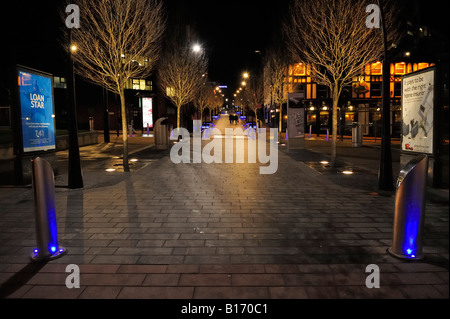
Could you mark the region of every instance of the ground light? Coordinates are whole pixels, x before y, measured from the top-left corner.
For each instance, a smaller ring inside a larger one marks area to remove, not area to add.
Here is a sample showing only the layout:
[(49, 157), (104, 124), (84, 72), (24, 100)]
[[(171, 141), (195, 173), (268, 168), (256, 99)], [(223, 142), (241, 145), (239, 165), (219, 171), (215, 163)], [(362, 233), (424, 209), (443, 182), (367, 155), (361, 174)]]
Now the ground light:
[(116, 169), (110, 168), (105, 170), (107, 172), (112, 172), (116, 171)]
[(350, 175), (354, 173), (354, 172), (349, 170), (345, 170), (341, 172), (346, 175)]

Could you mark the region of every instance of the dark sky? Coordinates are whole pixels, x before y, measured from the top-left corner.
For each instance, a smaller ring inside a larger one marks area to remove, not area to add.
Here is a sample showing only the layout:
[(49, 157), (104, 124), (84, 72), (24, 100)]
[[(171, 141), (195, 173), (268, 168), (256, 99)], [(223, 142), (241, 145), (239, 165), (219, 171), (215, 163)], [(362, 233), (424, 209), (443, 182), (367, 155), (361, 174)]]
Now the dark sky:
[[(279, 28), (281, 17), (288, 6), (289, 0), (279, 0), (275, 2), (252, 0), (225, 0), (221, 1), (201, 0), (163, 0), (170, 24), (178, 24), (180, 12), (188, 23), (192, 23), (198, 34), (200, 43), (207, 52), (210, 62), (209, 74), (211, 79), (222, 84), (234, 86), (238, 82), (240, 74), (259, 62), (261, 58), (255, 51), (264, 49)], [(59, 45), (56, 39), (60, 32), (61, 23), (58, 19), (56, 11), (56, 4), (63, 7), (64, 0), (43, 0), (37, 1), (24, 0), (15, 1), (0, 11), (0, 24), (3, 43), (8, 43), (11, 54), (16, 55), (17, 50), (27, 59), (18, 63), (32, 63), (34, 68), (42, 69), (57, 74), (57, 69), (53, 65), (58, 58), (58, 54), (53, 53), (59, 49)]]
[(193, 24), (199, 35), (199, 42), (207, 52), (210, 60), (209, 77), (214, 81), (234, 87), (239, 81), (239, 77), (243, 71), (249, 70), (260, 62), (261, 56), (255, 50), (263, 51), (267, 45), (271, 43), (273, 38), (277, 38), (280, 30), (280, 23), (282, 18), (287, 11), (289, 0), (268, 1), (248, 0), (225, 0), (221, 1), (193, 0), (188, 1), (178, 0), (166, 0), (169, 16), (178, 11), (184, 12), (186, 20)]
[[(280, 25), (288, 10), (289, 0), (262, 1), (258, 0), (224, 0), (220, 1), (204, 0), (163, 0), (167, 9), (170, 24), (177, 24), (177, 13), (181, 12), (187, 21), (195, 26), (199, 36), (199, 40), (209, 57), (210, 61), (209, 75), (212, 80), (234, 88), (239, 82), (239, 78), (242, 72), (250, 69), (260, 62), (261, 57), (254, 50), (263, 50), (276, 41), (280, 33)], [(58, 58), (58, 54), (52, 53), (58, 46), (56, 38), (59, 34), (55, 3), (62, 4), (64, 0), (43, 0), (37, 1), (17, 0), (0, 9), (0, 32), (2, 44), (8, 46), (8, 50), (0, 50), (12, 53), (20, 51), (22, 56), (28, 58), (23, 63), (33, 60), (33, 67), (56, 74), (54, 65)], [(433, 24), (437, 28), (448, 34), (448, 19), (443, 17), (448, 13), (441, 0), (393, 0), (397, 2), (405, 2), (409, 10), (423, 17), (423, 22)], [(407, 17), (411, 13), (402, 13)]]

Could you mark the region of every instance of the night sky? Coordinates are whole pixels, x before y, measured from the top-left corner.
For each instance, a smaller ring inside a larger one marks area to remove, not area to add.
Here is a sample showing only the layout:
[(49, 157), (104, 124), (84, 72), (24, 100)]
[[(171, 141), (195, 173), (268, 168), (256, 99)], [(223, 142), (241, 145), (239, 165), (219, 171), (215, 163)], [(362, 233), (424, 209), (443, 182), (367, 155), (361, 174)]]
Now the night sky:
[(222, 1), (192, 0), (188, 1), (178, 0), (166, 0), (169, 17), (176, 14), (175, 11), (182, 11), (188, 22), (192, 23), (198, 34), (200, 43), (207, 53), (210, 61), (209, 75), (212, 80), (228, 86), (235, 87), (239, 82), (242, 72), (249, 70), (261, 63), (261, 55), (254, 52), (258, 50), (262, 52), (273, 40), (279, 38), (281, 20), (287, 11), (289, 4), (289, 0), (280, 0), (275, 2), (254, 0), (246, 1), (230, 0)]
[[(198, 34), (200, 43), (207, 52), (210, 62), (209, 75), (211, 80), (234, 88), (238, 85), (242, 72), (250, 69), (261, 62), (261, 56), (255, 50), (263, 51), (280, 36), (280, 26), (288, 11), (289, 0), (266, 1), (250, 0), (225, 0), (221, 1), (201, 0), (164, 0), (170, 23), (175, 23), (180, 12), (185, 16), (185, 21), (193, 24)], [(0, 16), (2, 44), (7, 46), (7, 50), (1, 50), (3, 54), (19, 57), (16, 62), (23, 63), (32, 63), (32, 67), (57, 74), (57, 65), (62, 63), (58, 40), (61, 24), (58, 20), (56, 6), (65, 3), (61, 0), (44, 0), (40, 1), (15, 1), (0, 9)], [(443, 18), (447, 10), (441, 7), (444, 2), (436, 0), (395, 0), (407, 4), (408, 9), (405, 16), (415, 11), (420, 13), (423, 24), (427, 23), (448, 34), (448, 19)]]

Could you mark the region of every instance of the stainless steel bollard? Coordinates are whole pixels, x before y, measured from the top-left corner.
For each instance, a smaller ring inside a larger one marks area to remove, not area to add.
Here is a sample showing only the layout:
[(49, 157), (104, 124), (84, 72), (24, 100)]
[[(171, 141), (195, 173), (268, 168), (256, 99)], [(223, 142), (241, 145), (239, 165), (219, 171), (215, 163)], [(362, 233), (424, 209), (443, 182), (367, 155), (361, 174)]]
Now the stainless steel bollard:
[(32, 261), (51, 260), (60, 257), (67, 253), (67, 250), (58, 244), (57, 231), (57, 226), (54, 189), (54, 177), (53, 170), (49, 162), (39, 157), (32, 161), (32, 182), (34, 195), (35, 209), (34, 208), (37, 243), (37, 247), (33, 251), (31, 257)]
[(397, 258), (413, 260), (420, 260), (424, 258), (422, 245), (423, 237), (423, 230), (426, 202), (426, 188), (428, 169), (428, 157), (425, 155), (419, 155), (408, 163), (401, 171), (397, 181), (396, 190), (395, 212), (392, 247), (388, 249), (389, 253)]

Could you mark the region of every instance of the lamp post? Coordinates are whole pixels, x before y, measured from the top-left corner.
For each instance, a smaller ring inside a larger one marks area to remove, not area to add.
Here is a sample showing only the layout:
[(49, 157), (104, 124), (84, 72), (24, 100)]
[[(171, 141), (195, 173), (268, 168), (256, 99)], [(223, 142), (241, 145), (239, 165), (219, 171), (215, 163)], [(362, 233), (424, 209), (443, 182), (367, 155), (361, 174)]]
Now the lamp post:
[(390, 128), (391, 124), (390, 116), (390, 64), (388, 58), (387, 37), (387, 33), (382, 0), (378, 0), (380, 11), (383, 41), (384, 47), (384, 55), (382, 69), (382, 117), (381, 144), (380, 165), (378, 177), (378, 186), (380, 190), (391, 191), (394, 189), (393, 184), (392, 158), (391, 143), (391, 132)]
[(70, 28), (70, 34), (69, 38), (70, 48), (68, 54), (69, 62), (67, 66), (68, 82), (68, 109), (69, 143), (68, 181), (68, 186), (70, 189), (83, 188), (84, 184), (81, 169), (81, 163), (79, 149), (78, 139), (76, 105), (75, 83), (75, 79), (73, 55), (77, 49), (76, 45), (72, 44), (72, 32)]

